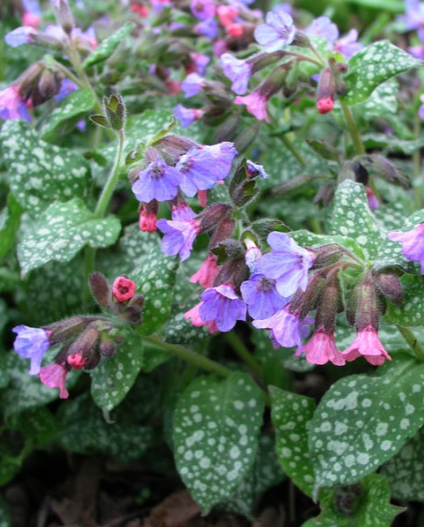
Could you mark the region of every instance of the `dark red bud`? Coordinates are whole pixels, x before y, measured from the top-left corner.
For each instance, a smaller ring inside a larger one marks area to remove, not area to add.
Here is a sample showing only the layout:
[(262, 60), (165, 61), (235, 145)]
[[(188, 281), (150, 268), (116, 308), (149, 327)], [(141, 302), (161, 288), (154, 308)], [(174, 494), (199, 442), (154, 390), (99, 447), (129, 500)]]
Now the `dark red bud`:
[(98, 272), (93, 272), (89, 277), (89, 284), (91, 292), (94, 298), (101, 308), (109, 309), (111, 305), (111, 288), (104, 275)]

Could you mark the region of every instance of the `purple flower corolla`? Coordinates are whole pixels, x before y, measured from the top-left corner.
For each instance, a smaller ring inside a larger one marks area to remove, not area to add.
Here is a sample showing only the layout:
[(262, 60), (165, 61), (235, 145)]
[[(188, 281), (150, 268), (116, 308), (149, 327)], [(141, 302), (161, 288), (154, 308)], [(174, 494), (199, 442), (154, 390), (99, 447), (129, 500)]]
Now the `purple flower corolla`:
[(202, 117), (203, 113), (201, 109), (193, 109), (185, 108), (183, 105), (179, 104), (173, 109), (173, 115), (179, 120), (182, 127), (187, 128), (191, 124)]
[(283, 47), (292, 43), (295, 37), (296, 29), (294, 25), (292, 17), (287, 13), (282, 10), (276, 13), (270, 12), (269, 11), (266, 17), (266, 23), (256, 27), (254, 34), (255, 38), (258, 43), (265, 47), (265, 51), (270, 53), (282, 49)]
[(424, 94), (420, 96), (420, 99), (423, 104), (420, 106), (419, 111), (419, 117), (422, 119), (424, 119)]
[(259, 120), (263, 120), (269, 123), (269, 118), (266, 109), (266, 105), (268, 100), (266, 96), (259, 93), (259, 91), (255, 91), (250, 94), (246, 96), (237, 96), (234, 101), (234, 104), (239, 105), (246, 105), (247, 111), (253, 115)]
[(272, 330), (270, 338), (284, 348), (298, 347), (298, 353), (302, 348), (302, 340), (307, 337), (310, 331), (309, 326), (314, 320), (310, 317), (300, 320), (296, 313), (291, 313), (287, 305), (282, 310), (278, 311), (273, 315), (266, 319), (253, 321), (253, 326), (259, 329), (268, 329)]
[(50, 344), (49, 339), (48, 341), (49, 332), (41, 328), (33, 328), (23, 325), (14, 327), (12, 331), (17, 334), (17, 336), (14, 342), (14, 349), (20, 356), (31, 360), (29, 375), (35, 375), (39, 373), (42, 360), (44, 355)]
[(142, 202), (148, 203), (154, 199), (158, 201), (166, 201), (174, 198), (177, 194), (180, 181), (180, 173), (173, 167), (168, 166), (163, 159), (159, 159), (152, 162), (143, 170), (139, 172), (137, 181), (133, 184), (132, 189), (137, 199)]
[(406, 10), (405, 15), (399, 15), (398, 20), (404, 22), (406, 31), (417, 30), (418, 37), (419, 37), (421, 41), (424, 41), (424, 3), (422, 3), (418, 0), (405, 0), (405, 6)]
[(250, 160), (246, 160), (247, 171), (250, 177), (254, 177), (259, 176), (264, 179), (268, 179), (268, 175), (265, 170), (263, 166), (255, 163)]
[(200, 75), (204, 76), (206, 72), (207, 67), (210, 61), (210, 57), (206, 55), (199, 53), (195, 52), (191, 52), (190, 55), (191, 62), (187, 69), (188, 74), (194, 72)]
[(192, 210), (188, 204), (184, 202), (181, 202), (177, 204), (172, 206), (171, 210), (172, 220), (179, 221), (189, 221), (195, 218), (196, 216), (195, 212)]
[(205, 20), (214, 17), (216, 12), (216, 8), (215, 4), (213, 0), (191, 0), (190, 7), (192, 12), (195, 17), (201, 20)]
[(181, 84), (181, 89), (184, 93), (186, 98), (194, 96), (201, 93), (202, 89), (205, 85), (205, 80), (201, 76), (196, 73), (192, 73), (187, 76)]
[(345, 58), (349, 58), (362, 49), (363, 45), (357, 41), (358, 37), (358, 31), (355, 29), (351, 29), (347, 34), (336, 41), (334, 47), (335, 51), (339, 51)]
[(238, 95), (243, 95), (248, 90), (248, 85), (252, 70), (252, 66), (247, 61), (238, 59), (229, 53), (224, 53), (220, 58), (220, 64), (226, 77), (228, 77), (232, 82), (231, 90)]
[(315, 19), (305, 30), (306, 33), (310, 35), (315, 35), (324, 37), (327, 41), (329, 50), (333, 48), (334, 44), (337, 39), (339, 35), (339, 31), (337, 27), (327, 16), (322, 16)]
[(247, 248), (245, 255), (245, 261), (252, 275), (255, 274), (261, 273), (261, 266), (260, 264), (262, 256), (262, 253), (260, 249), (252, 239), (246, 238), (244, 242)]
[(69, 371), (64, 365), (60, 364), (53, 363), (40, 369), (39, 376), (41, 382), (45, 385), (51, 388), (59, 388), (60, 392), (60, 398), (64, 399), (68, 398), (69, 394), (66, 388), (66, 378)]
[(268, 318), (284, 307), (290, 300), (282, 297), (277, 291), (275, 285), (275, 280), (267, 278), (262, 274), (253, 274), (249, 280), (243, 282), (240, 288), (243, 299), (247, 305), (248, 311), (250, 315), (253, 319), (264, 319)]
[(37, 30), (32, 27), (28, 26), (19, 27), (6, 34), (4, 38), (5, 42), (10, 46), (14, 48), (18, 47), (24, 44), (33, 43), (34, 41), (34, 35), (38, 34)]
[(0, 119), (7, 120), (11, 120), (20, 119), (31, 123), (31, 118), (28, 109), (27, 102), (20, 96), (17, 85), (13, 85), (0, 92)]
[(314, 255), (309, 251), (301, 247), (291, 238), (286, 233), (272, 232), (268, 236), (267, 240), (272, 249), (271, 253), (263, 255), (261, 261), (262, 272), (268, 277), (276, 280), (276, 287), (281, 296), (288, 297), (295, 293), (298, 288), (305, 290), (308, 282), (308, 272), (314, 261)]
[(210, 18), (199, 23), (194, 27), (195, 32), (200, 35), (208, 38), (213, 41), (217, 36), (218, 32), (218, 25), (214, 18)]
[(66, 98), (69, 94), (77, 90), (78, 90), (78, 86), (72, 81), (68, 79), (64, 79), (62, 83), (61, 87), (59, 91), (54, 97), (55, 100), (59, 102)]
[(214, 321), (220, 331), (225, 332), (230, 331), (235, 325), (238, 320), (246, 321), (246, 305), (236, 294), (231, 284), (222, 284), (216, 287), (206, 289), (201, 296), (203, 302), (200, 306), (199, 310), (200, 318), (205, 322), (210, 322)]
[(41, 16), (42, 14), (41, 8), (38, 0), (23, 0), (22, 3), (24, 8), (26, 12), (30, 13), (33, 15)]
[(420, 60), (424, 60), (424, 46), (422, 43), (421, 45), (409, 47), (407, 48), (409, 53), (413, 55), (416, 58)]
[(169, 255), (179, 255), (182, 261), (186, 260), (190, 255), (194, 241), (200, 230), (200, 226), (198, 220), (184, 221), (178, 221), (161, 219), (157, 222), (157, 226), (165, 235), (162, 240), (162, 252)]
[(226, 178), (230, 174), (232, 162), (237, 153), (232, 143), (225, 142), (217, 145), (198, 147), (193, 147), (185, 154), (181, 156), (176, 166), (180, 173), (181, 177), (180, 188), (187, 196), (192, 197), (196, 194), (198, 190), (207, 190), (215, 186), (218, 181)]
[(411, 261), (419, 263), (421, 267), (421, 274), (424, 274), (424, 222), (421, 223), (411, 231), (403, 232), (393, 232), (388, 234), (388, 239), (392, 241), (402, 243), (402, 251), (405, 258)]

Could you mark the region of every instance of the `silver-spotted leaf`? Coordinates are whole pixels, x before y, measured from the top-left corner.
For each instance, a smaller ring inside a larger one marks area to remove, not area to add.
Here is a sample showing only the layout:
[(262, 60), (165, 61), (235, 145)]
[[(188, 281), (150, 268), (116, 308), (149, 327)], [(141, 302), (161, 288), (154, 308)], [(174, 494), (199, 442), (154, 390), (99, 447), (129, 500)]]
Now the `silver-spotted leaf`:
[(178, 471), (193, 497), (205, 514), (214, 506), (233, 494), (253, 465), (256, 455), (264, 405), (260, 390), (248, 375), (236, 372), (224, 380), (203, 376), (195, 379), (179, 398), (174, 414), (173, 424), (174, 451)]
[(18, 257), (23, 275), (24, 274), (51, 261), (68, 262), (86, 245), (96, 248), (111, 246), (116, 240), (121, 228), (119, 220), (113, 216), (100, 219), (96, 217), (94, 213), (89, 210), (81, 199), (77, 198), (65, 203), (54, 203), (40, 216), (18, 246)]
[(360, 51), (351, 57), (348, 62), (348, 73), (343, 77), (343, 81), (346, 85), (347, 90), (345, 95), (341, 97), (342, 103), (352, 105), (366, 100), (378, 86), (394, 76), (404, 72), (412, 68), (422, 66), (422, 61), (415, 59), (412, 55), (392, 44), (387, 40), (376, 42)]
[(399, 451), (406, 439), (414, 435), (424, 423), (424, 414), (422, 410), (424, 402), (424, 364), (419, 364), (411, 359), (399, 360), (380, 377), (371, 377), (364, 375), (354, 375), (338, 380), (323, 397), (313, 417), (309, 434), (309, 448), (315, 471), (315, 492), (321, 487), (352, 484), (369, 474)]
[(308, 442), (308, 429), (314, 413), (316, 405), (313, 399), (270, 386), (270, 392), (272, 404), (272, 419), (275, 429), (277, 454), (284, 471), (297, 486), (306, 494), (311, 496), (313, 491), (314, 477), (314, 469), (309, 455)]
[(134, 24), (129, 22), (125, 24), (118, 30), (102, 42), (100, 44), (97, 48), (95, 48), (85, 60), (83, 64), (83, 68), (87, 68), (94, 65), (104, 61), (108, 59), (112, 55), (124, 38), (128, 36), (134, 28), (136, 26)]
[(26, 210), (30, 216), (37, 218), (54, 200), (67, 201), (74, 196), (85, 197), (90, 183), (90, 175), (88, 163), (81, 154), (75, 152), (69, 148), (61, 148), (41, 140), (37, 131), (29, 126), (25, 121), (7, 121), (2, 127), (0, 134), (0, 144), (4, 160), (9, 172), (9, 179), (11, 191), (19, 204)]

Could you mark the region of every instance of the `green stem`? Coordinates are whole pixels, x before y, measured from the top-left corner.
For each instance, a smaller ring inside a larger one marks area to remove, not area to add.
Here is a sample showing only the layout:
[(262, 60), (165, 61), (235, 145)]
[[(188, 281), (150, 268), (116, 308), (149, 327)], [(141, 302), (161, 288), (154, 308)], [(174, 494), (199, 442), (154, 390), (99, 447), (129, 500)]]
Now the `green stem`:
[(232, 373), (232, 371), (216, 362), (182, 346), (181, 345), (171, 344), (164, 341), (157, 336), (153, 335), (151, 336), (143, 336), (141, 338), (150, 342), (156, 345), (186, 361), (197, 366), (202, 369), (226, 378)]
[(317, 58), (318, 62), (318, 65), (321, 66), (321, 67), (326, 65), (325, 62), (325, 61), (321, 55), (318, 52), (311, 42), (309, 45), (309, 48), (314, 54)]
[(105, 215), (106, 211), (108, 205), (112, 195), (119, 180), (120, 173), (122, 161), (122, 157), (125, 137), (123, 129), (117, 133), (118, 137), (118, 147), (113, 166), (111, 172), (99, 198), (95, 211), (96, 217), (101, 218)]
[(418, 341), (413, 333), (410, 329), (400, 325), (396, 325), (398, 329), (416, 356), (420, 361), (424, 361), (424, 347)]
[(351, 111), (349, 107), (342, 104), (342, 108), (345, 119), (353, 142), (355, 147), (356, 153), (359, 155), (365, 155), (366, 152), (363, 144)]
[(239, 337), (234, 331), (232, 331), (225, 334), (225, 339), (244, 362), (261, 378), (262, 376), (262, 370), (261, 366), (252, 355), (245, 345)]
[(304, 61), (309, 62), (313, 64), (321, 67), (323, 65), (321, 61), (317, 61), (306, 55), (301, 54), (299, 53), (291, 52), (287, 52), (285, 55), (294, 57), (302, 61)]

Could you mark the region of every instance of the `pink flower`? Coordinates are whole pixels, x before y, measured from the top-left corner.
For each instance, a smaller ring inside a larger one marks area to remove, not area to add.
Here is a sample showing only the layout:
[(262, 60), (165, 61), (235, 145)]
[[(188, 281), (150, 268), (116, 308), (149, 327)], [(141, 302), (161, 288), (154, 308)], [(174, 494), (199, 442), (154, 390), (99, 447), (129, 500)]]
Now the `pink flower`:
[(155, 211), (148, 211), (144, 203), (140, 211), (139, 222), (139, 227), (141, 231), (148, 232), (156, 232), (157, 215)]
[(324, 114), (331, 112), (334, 108), (334, 98), (330, 96), (328, 97), (322, 98), (317, 101), (317, 108), (319, 113)]
[(112, 286), (113, 293), (116, 298), (119, 302), (125, 302), (133, 297), (136, 289), (136, 284), (131, 280), (125, 277), (121, 276), (115, 279)]
[(67, 357), (67, 361), (69, 365), (73, 368), (78, 370), (83, 369), (87, 362), (87, 358), (82, 356), (82, 355), (81, 351), (80, 351), (76, 353)]
[(217, 263), (217, 259), (215, 255), (209, 254), (198, 271), (190, 277), (190, 282), (194, 283), (198, 282), (201, 286), (205, 288), (209, 288), (213, 286), (214, 280), (219, 270)]
[(69, 370), (65, 368), (64, 365), (54, 363), (40, 369), (39, 376), (40, 379), (43, 384), (51, 388), (60, 388), (60, 398), (64, 399), (68, 398), (69, 394), (66, 388), (66, 378)]
[(255, 91), (249, 95), (245, 96), (237, 96), (235, 99), (234, 104), (239, 105), (245, 104), (247, 111), (253, 115), (259, 120), (264, 120), (269, 123), (269, 119), (266, 111), (267, 97), (263, 95), (256, 91)]
[(342, 353), (343, 358), (348, 362), (352, 361), (361, 356), (362, 356), (371, 364), (375, 366), (383, 365), (385, 359), (392, 360), (388, 353), (387, 353), (379, 339), (377, 330), (370, 324), (363, 329), (358, 331), (353, 343)]
[(205, 322), (201, 319), (199, 311), (200, 307), (205, 303), (202, 301), (197, 304), (191, 309), (184, 314), (184, 319), (191, 320), (192, 324), (196, 327), (207, 326), (210, 334), (215, 333), (219, 331), (215, 321), (211, 321)]
[(334, 337), (334, 331), (327, 332), (323, 327), (319, 327), (314, 333), (312, 337), (303, 348), (303, 352), (305, 353), (307, 361), (313, 364), (322, 365), (326, 364), (327, 362), (331, 362), (337, 366), (341, 366), (345, 365), (345, 360), (339, 350), (337, 349)]

